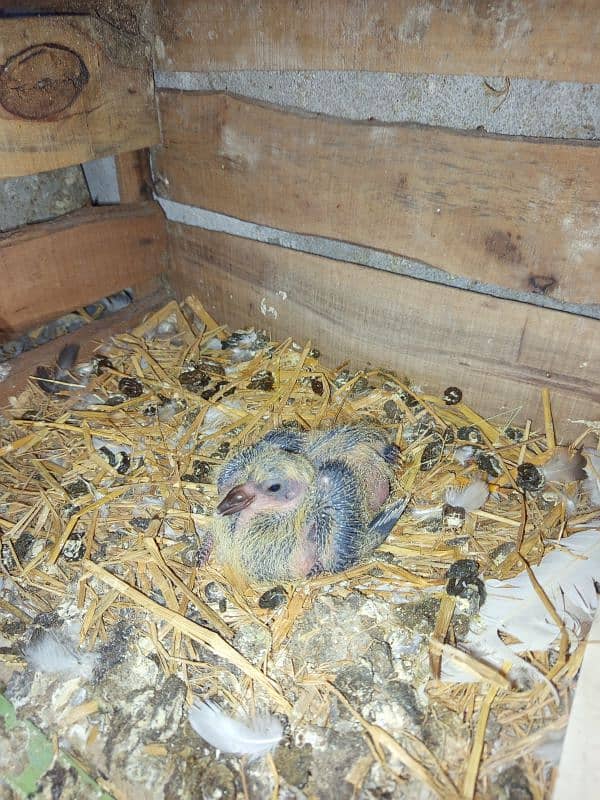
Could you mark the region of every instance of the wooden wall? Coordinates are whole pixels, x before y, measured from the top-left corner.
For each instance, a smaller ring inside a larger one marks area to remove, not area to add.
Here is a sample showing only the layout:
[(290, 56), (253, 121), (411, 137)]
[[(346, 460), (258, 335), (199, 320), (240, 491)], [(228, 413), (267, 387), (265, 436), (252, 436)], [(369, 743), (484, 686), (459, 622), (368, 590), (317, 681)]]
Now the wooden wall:
[(34, 224), (0, 236), (0, 259), (3, 287), (0, 297), (0, 334), (5, 337), (52, 319), (127, 287), (138, 285), (166, 271), (166, 238), (164, 218), (156, 203), (87, 208), (45, 223)]
[(596, 82), (600, 71), (600, 54), (596, 45), (600, 37), (600, 17), (596, 0), (573, 0), (548, 4), (545, 0), (524, 0), (496, 3), (477, 0), (326, 0), (296, 0), (292, 3), (282, 0), (202, 2), (195, 0), (158, 0), (160, 35), (157, 51), (160, 68), (173, 70), (292, 69), (304, 70), (337, 69), (395, 72), (525, 76), (539, 79)]
[[(134, 287), (144, 307), (166, 293), (157, 290), (157, 278), (167, 269), (167, 242), (164, 216), (156, 202), (145, 202), (151, 195), (148, 155), (147, 147), (159, 141), (158, 115), (154, 93), (151, 44), (138, 25), (119, 24), (130, 17), (102, 15), (96, 3), (89, 13), (7, 17), (0, 20), (0, 178), (33, 174), (111, 154), (116, 156), (122, 206), (86, 207), (81, 211), (0, 235), (0, 336), (3, 340), (125, 288)], [(84, 6), (66, 3), (45, 10), (87, 12)], [(21, 4), (18, 12), (44, 10), (44, 5)], [(21, 374), (23, 369), (14, 367), (12, 375)], [(6, 382), (2, 387), (2, 398), (8, 390)]]
[(600, 250), (600, 213), (597, 200), (600, 180), (600, 150), (595, 142), (570, 143), (484, 135), (416, 125), (350, 121), (300, 113), (221, 94), (164, 91), (159, 94), (164, 143), (155, 160), (158, 173), (167, 179), (162, 194), (169, 199), (214, 210), (277, 228), (345, 240), (417, 259), (456, 275), (519, 290), (544, 290), (559, 299), (580, 303), (600, 301), (598, 257)]
[(154, 94), (151, 45), (143, 36), (124, 32), (96, 16), (74, 15), (7, 18), (0, 22), (0, 178), (31, 174), (155, 144), (160, 140)]
[[(198, 290), (217, 319), (234, 324), (267, 327), (277, 336), (311, 337), (331, 362), (386, 363), (437, 392), (449, 384), (460, 384), (473, 406), (489, 414), (512, 408), (541, 421), (540, 389), (550, 387), (557, 416), (570, 418), (600, 414), (600, 322), (589, 317), (450, 287), (455, 277), (533, 300), (541, 294), (574, 309), (600, 302), (600, 152), (597, 141), (539, 140), (405, 124), (331, 118), (221, 93), (165, 90), (159, 91), (162, 143), (153, 156), (160, 194), (167, 199), (286, 231), (338, 239), (413, 259), (447, 273), (444, 286), (174, 223), (169, 224), (174, 283), (181, 293)], [(600, 32), (600, 19), (595, 2), (545, 4), (540, 0), (497, 6), (476, 3), (360, 2), (336, 0), (330, 3), (302, 2), (193, 3), (188, 0), (159, 0), (158, 67), (168, 71), (260, 69), (352, 69), (521, 76), (537, 79), (592, 81), (600, 76), (600, 63), (594, 41)]]

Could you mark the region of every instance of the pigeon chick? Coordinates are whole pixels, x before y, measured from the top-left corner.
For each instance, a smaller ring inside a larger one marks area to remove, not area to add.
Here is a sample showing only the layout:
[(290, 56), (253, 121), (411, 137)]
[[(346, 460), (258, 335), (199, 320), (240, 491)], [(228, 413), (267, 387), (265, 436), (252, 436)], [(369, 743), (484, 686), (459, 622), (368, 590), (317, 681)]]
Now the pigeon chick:
[(407, 499), (383, 506), (389, 495), (393, 477), (392, 453), (383, 434), (378, 429), (349, 426), (310, 434), (284, 429), (272, 431), (257, 443), (234, 454), (223, 466), (218, 477), (219, 502), (213, 528), (218, 559), (242, 575), (258, 581), (296, 580), (325, 571), (338, 572), (350, 567), (367, 555), (385, 539), (403, 512)]
[(362, 494), (362, 500), (366, 507), (372, 511), (378, 510), (388, 498), (394, 482), (394, 466), (398, 463), (400, 450), (389, 441), (384, 430), (373, 425), (346, 425), (325, 430), (312, 431), (307, 436), (305, 451), (310, 460), (317, 465), (321, 466), (334, 458), (349, 466), (357, 476)]

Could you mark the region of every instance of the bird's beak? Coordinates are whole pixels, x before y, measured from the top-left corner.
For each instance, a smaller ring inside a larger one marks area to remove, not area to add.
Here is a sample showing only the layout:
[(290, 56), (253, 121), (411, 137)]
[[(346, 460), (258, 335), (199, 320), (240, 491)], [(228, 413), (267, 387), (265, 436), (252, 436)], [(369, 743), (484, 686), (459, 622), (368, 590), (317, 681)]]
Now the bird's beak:
[(238, 512), (250, 505), (255, 498), (255, 496), (246, 485), (240, 485), (232, 488), (218, 505), (216, 511), (222, 515), (230, 515)]

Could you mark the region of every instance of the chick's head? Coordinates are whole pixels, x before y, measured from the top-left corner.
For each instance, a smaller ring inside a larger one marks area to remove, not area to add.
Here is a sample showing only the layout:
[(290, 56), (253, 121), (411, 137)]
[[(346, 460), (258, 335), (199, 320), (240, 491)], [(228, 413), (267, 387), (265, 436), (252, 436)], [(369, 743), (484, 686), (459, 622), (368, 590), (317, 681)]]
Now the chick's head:
[(275, 447), (249, 448), (249, 451), (237, 456), (237, 463), (224, 465), (218, 484), (222, 498), (217, 507), (217, 511), (220, 515), (227, 516), (246, 510), (244, 517), (260, 513), (286, 513), (296, 511), (306, 499), (315, 479), (315, 469), (307, 458), (300, 454), (287, 452)]

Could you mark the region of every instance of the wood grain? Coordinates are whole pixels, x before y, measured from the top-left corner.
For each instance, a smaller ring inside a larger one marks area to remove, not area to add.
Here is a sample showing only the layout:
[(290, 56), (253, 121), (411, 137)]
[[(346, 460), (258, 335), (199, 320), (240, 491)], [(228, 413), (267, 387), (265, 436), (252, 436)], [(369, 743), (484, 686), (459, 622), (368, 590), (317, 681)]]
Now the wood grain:
[(149, 203), (135, 206), (109, 206), (83, 209), (50, 222), (31, 225), (0, 236), (0, 278), (2, 285), (0, 296), (0, 332), (7, 339), (13, 332), (26, 329), (160, 274), (166, 269), (166, 234), (164, 218), (157, 204)]
[(153, 188), (148, 148), (131, 152), (119, 154), (115, 157), (120, 203), (126, 203), (139, 202), (152, 199)]
[(350, 241), (420, 260), (455, 275), (522, 291), (539, 292), (574, 303), (592, 303), (600, 300), (600, 150), (597, 143), (566, 143), (480, 135), (414, 125), (349, 121), (288, 111), (224, 94), (164, 91), (159, 94), (164, 146), (156, 151), (155, 162), (159, 177), (166, 181), (162, 191), (169, 198), (283, 229)]
[(111, 336), (128, 331), (136, 326), (150, 313), (166, 304), (171, 298), (171, 294), (160, 279), (155, 278), (134, 288), (134, 302), (125, 308), (99, 320), (94, 321), (71, 333), (58, 338), (32, 350), (26, 352), (10, 361), (11, 370), (7, 378), (0, 382), (0, 409), (7, 405), (10, 397), (18, 395), (26, 386), (28, 377), (34, 374), (38, 365), (53, 365), (60, 351), (66, 344), (77, 343), (80, 347), (78, 361), (83, 362), (91, 356), (101, 343), (109, 340)]
[(160, 141), (153, 86), (150, 46), (141, 37), (124, 33), (98, 18), (65, 15), (7, 19), (0, 20), (0, 62), (5, 66), (0, 78), (0, 179), (49, 170), (128, 150), (146, 147)]
[(523, 422), (528, 417), (543, 425), (541, 388), (549, 387), (559, 440), (567, 431), (581, 430), (568, 425), (567, 419), (596, 418), (600, 411), (600, 321), (439, 285), (180, 224), (168, 223), (173, 265), (172, 282), (180, 297), (196, 292), (209, 312), (219, 321), (235, 327), (267, 328), (275, 338), (295, 337), (300, 343), (310, 338), (331, 365), (349, 358), (360, 368), (368, 363), (394, 368), (427, 389), (439, 393), (448, 385), (461, 386), (466, 403), (488, 416), (520, 407), (517, 420)]
[(157, 50), (161, 69), (187, 71), (254, 69), (318, 70), (323, 69), (522, 76), (539, 79), (596, 82), (600, 73), (600, 55), (595, 44), (600, 38), (600, 17), (596, 0), (548, 3), (544, 0), (492, 3), (481, 0), (428, 0), (297, 0), (292, 4), (278, 0), (227, 0), (217, 3), (194, 0), (158, 0), (160, 35)]

